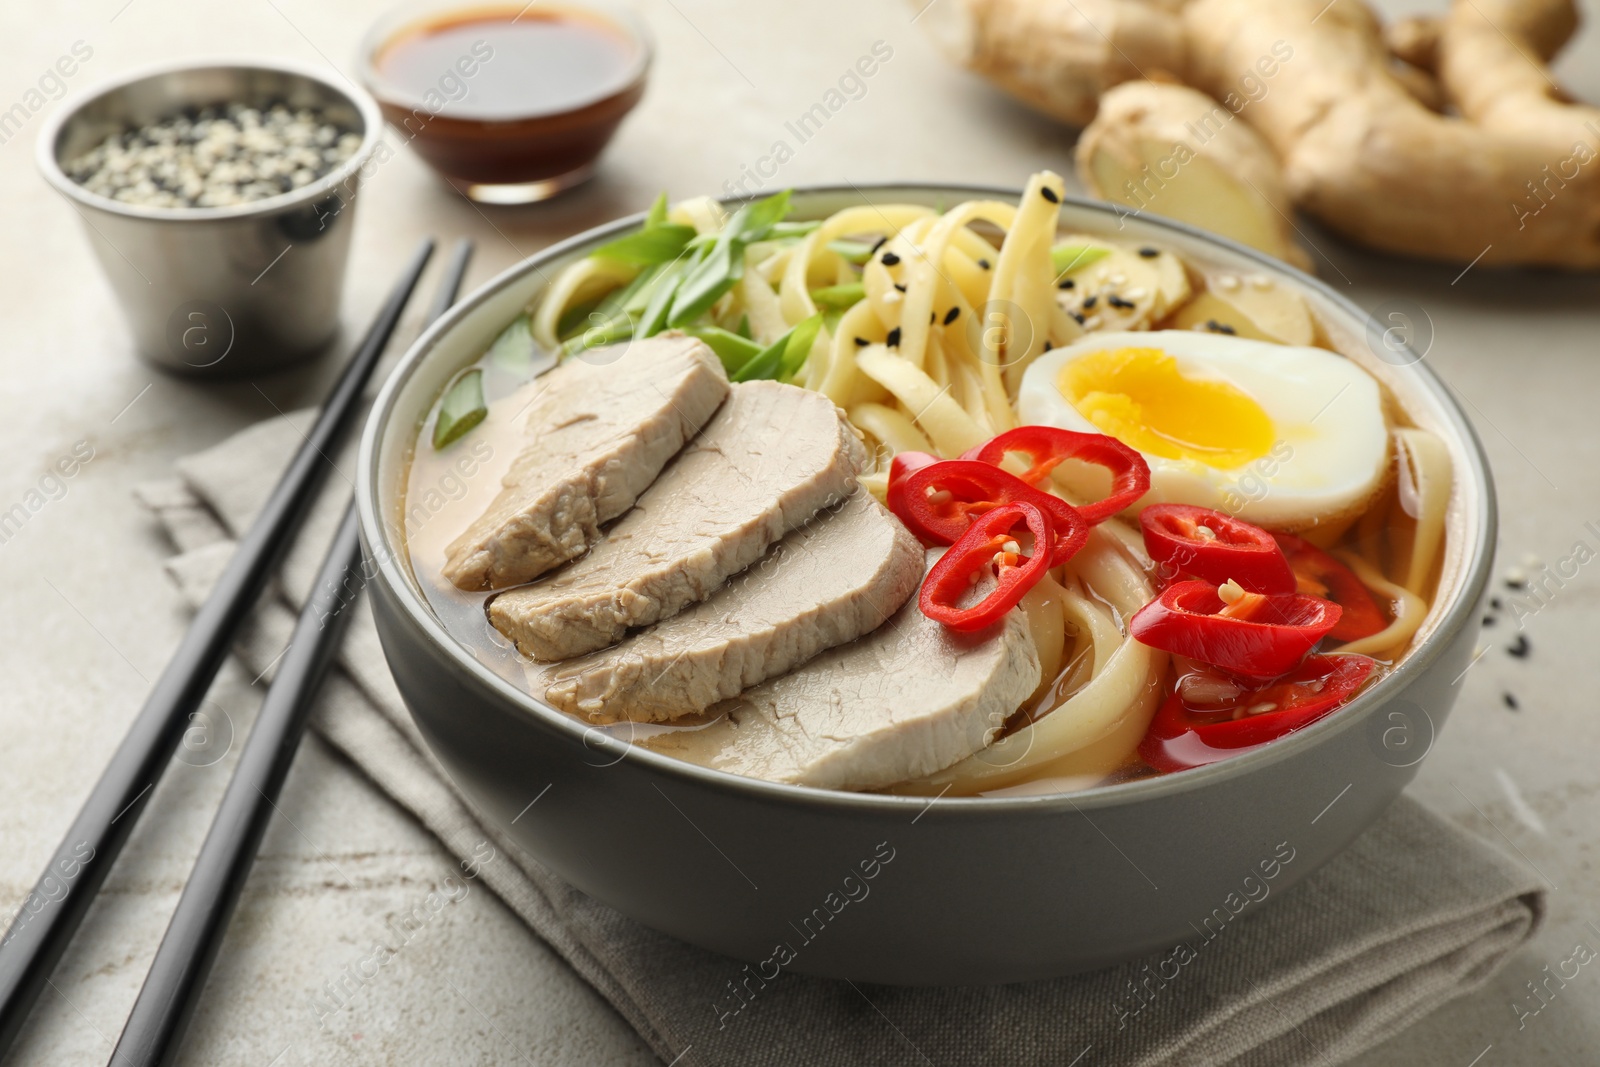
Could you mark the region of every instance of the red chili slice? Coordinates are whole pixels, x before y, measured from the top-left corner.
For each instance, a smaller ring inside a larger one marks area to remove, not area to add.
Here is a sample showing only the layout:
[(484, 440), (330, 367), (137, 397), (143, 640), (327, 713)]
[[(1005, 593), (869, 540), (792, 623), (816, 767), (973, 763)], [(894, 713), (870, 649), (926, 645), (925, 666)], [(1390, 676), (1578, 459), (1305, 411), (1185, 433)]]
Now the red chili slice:
[(904, 477), (899, 493), (889, 492), (890, 507), (920, 539), (929, 544), (955, 544), (978, 518), (1005, 504), (1022, 501), (1051, 516), (1054, 546), (1048, 554), (1050, 566), (1059, 566), (1078, 552), (1086, 542), (1090, 525), (1076, 508), (1063, 500), (1032, 487), (1001, 469), (979, 461), (949, 460), (919, 467)]
[(932, 454), (918, 451), (904, 451), (896, 454), (891, 463), (886, 493), (886, 502), (891, 511), (903, 519), (907, 511), (905, 491), (905, 483), (910, 474), (927, 466), (940, 462), (940, 458)]
[(1220, 585), (1232, 580), (1249, 592), (1276, 595), (1296, 592), (1296, 577), (1283, 551), (1269, 532), (1220, 512), (1196, 506), (1179, 504), (1158, 504), (1145, 507), (1138, 516), (1146, 549), (1167, 582), (1189, 576)]
[[(1046, 512), (1025, 501), (1001, 505), (977, 517), (957, 541), (932, 567), (919, 593), (919, 605), (925, 616), (954, 630), (968, 632), (985, 629), (1005, 615), (1050, 568), (1050, 553), (1045, 549), (1055, 541), (1051, 518)], [(1030, 557), (1006, 549), (1021, 525), (1033, 536), (1033, 552)], [(992, 574), (997, 584), (977, 602), (963, 607), (960, 603), (969, 597), (976, 583)]]
[[(1241, 689), (1233, 698), (1197, 706), (1186, 699), (1184, 680), (1159, 710), (1139, 748), (1140, 757), (1157, 770), (1171, 772), (1205, 765), (1260, 747), (1320, 719), (1348, 702), (1372, 675), (1376, 665), (1372, 659), (1357, 655), (1311, 655), (1297, 670), (1265, 687)], [(1226, 687), (1226, 679), (1214, 676), (1203, 680)]]
[(1296, 577), (1298, 591), (1332, 600), (1343, 609), (1343, 614), (1329, 635), (1336, 642), (1350, 642), (1381, 632), (1389, 624), (1376, 598), (1354, 572), (1336, 558), (1302, 538), (1287, 534), (1274, 534), (1275, 538)]
[(1077, 432), (1050, 426), (1030, 425), (1009, 430), (963, 455), (962, 459), (975, 459), (998, 467), (1009, 453), (1019, 454), (1029, 462), (1029, 469), (1020, 476), (1022, 481), (1036, 488), (1045, 485), (1054, 469), (1069, 458), (1105, 467), (1113, 477), (1111, 494), (1097, 502), (1078, 506), (1078, 510), (1091, 525), (1097, 524), (1133, 504), (1148, 492), (1150, 485), (1150, 468), (1140, 453), (1116, 439), (1106, 435)]
[(1209, 664), (1235, 675), (1262, 679), (1273, 678), (1293, 670), (1310, 651), (1337, 624), (1342, 611), (1336, 603), (1302, 593), (1273, 596), (1242, 592), (1232, 604), (1224, 602), (1216, 585), (1202, 581), (1189, 581), (1172, 584), (1132, 616), (1129, 630), (1135, 638), (1149, 646)]

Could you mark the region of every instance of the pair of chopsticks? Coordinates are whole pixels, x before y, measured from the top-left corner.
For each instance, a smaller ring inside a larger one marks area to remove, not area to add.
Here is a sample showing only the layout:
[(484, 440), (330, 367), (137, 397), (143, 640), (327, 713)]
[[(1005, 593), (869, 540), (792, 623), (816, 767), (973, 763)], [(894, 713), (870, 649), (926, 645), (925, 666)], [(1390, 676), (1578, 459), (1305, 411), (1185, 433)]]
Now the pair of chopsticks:
[[(337, 444), (362, 411), (361, 397), (434, 249), (430, 238), (417, 249), (334, 388), (314, 425), (229, 562), (24, 906), (0, 943), (0, 1058), (9, 1049), (121, 850), (241, 627), (316, 500)], [(344, 516), (274, 677), (228, 788), (111, 1060), (120, 1067), (171, 1063), (195, 1007), (304, 729), (314, 693), (333, 658), (354, 598), (346, 595), (361, 562), (354, 501)], [(465, 239), (457, 246), (427, 319), (430, 323), (453, 304), (473, 248)]]

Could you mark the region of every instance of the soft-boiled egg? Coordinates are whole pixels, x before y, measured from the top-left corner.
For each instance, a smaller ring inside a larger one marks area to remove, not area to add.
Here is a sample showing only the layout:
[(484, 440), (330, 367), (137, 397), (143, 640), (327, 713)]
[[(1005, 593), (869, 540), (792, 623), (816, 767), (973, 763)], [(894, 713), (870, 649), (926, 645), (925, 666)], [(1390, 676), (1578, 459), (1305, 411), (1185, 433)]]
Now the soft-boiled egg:
[(1224, 510), (1247, 521), (1282, 530), (1299, 530), (1353, 516), (1385, 485), (1389, 468), (1389, 432), (1378, 382), (1354, 362), (1329, 351), (1190, 330), (1093, 334), (1041, 356), (1023, 373), (1017, 406), (1023, 422), (1112, 435), (1142, 453), (1151, 468), (1151, 490), (1141, 503), (1186, 503)]

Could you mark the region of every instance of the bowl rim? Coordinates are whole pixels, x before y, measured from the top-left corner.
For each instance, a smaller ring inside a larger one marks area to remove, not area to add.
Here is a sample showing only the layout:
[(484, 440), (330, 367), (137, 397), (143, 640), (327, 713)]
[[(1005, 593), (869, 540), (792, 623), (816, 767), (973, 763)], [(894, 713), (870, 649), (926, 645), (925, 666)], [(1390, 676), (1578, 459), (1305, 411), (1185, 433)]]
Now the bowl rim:
[[(445, 652), (454, 667), (542, 727), (562, 732), (593, 750), (640, 763), (655, 772), (766, 803), (815, 805), (839, 811), (907, 814), (938, 805), (944, 817), (980, 818), (1012, 814), (1108, 808), (1191, 792), (1279, 761), (1365, 722), (1371, 711), (1404, 693), (1438, 659), (1453, 637), (1474, 620), (1490, 575), (1498, 526), (1497, 502), (1487, 455), (1468, 417), (1442, 380), (1422, 356), (1394, 370), (1416, 373), (1424, 390), (1433, 396), (1463, 447), (1469, 469), (1456, 475), (1469, 480), (1481, 504), (1465, 531), (1471, 541), (1455, 598), (1430, 634), (1386, 676), (1342, 710), (1258, 749), (1192, 770), (1063, 793), (1054, 792), (992, 797), (954, 797), (855, 792), (773, 782), (703, 767), (615, 738), (541, 702), (482, 664), (438, 622), (407, 579), (381, 518), (378, 477), (379, 442), (400, 392), (443, 337), (482, 303), (544, 265), (642, 224), (642, 211), (581, 232), (520, 261), (485, 282), (417, 337), (384, 381), (364, 428), (358, 454), (356, 500), (365, 550), (410, 621)], [(1286, 276), (1355, 321), (1370, 322), (1370, 314), (1322, 281), (1260, 251), (1175, 220), (1077, 196), (1065, 196), (1060, 205), (1115, 219), (1136, 214), (1143, 223), (1212, 245), (1249, 260), (1268, 272)], [(793, 186), (795, 198), (903, 193), (1020, 199), (1021, 189), (981, 184), (905, 181)], [(764, 192), (718, 199), (723, 204), (740, 204), (771, 194)]]
[[(517, 15), (533, 8), (568, 8), (596, 14), (621, 30), (638, 50), (623, 76), (571, 104), (508, 114), (483, 112), (471, 107), (455, 109), (453, 113), (433, 112), (435, 118), (492, 125), (521, 123), (574, 113), (630, 92), (645, 82), (655, 61), (656, 43), (646, 22), (630, 6), (610, 0), (530, 0)], [(381, 53), (410, 28), (427, 21), (429, 15), (509, 10), (520, 6), (510, 0), (408, 0), (384, 10), (364, 33), (358, 46), (356, 73), (366, 90), (386, 103), (419, 111), (428, 109), (420, 97), (384, 77), (378, 63)]]
[[(35, 141), (35, 164), (52, 187), (78, 205), (134, 219), (163, 222), (226, 221), (270, 215), (321, 199), (349, 181), (372, 157), (385, 132), (383, 116), (376, 101), (364, 88), (347, 78), (342, 85), (322, 70), (299, 61), (229, 55), (190, 58), (140, 66), (76, 90), (47, 118)], [(352, 156), (320, 179), (294, 190), (243, 204), (217, 208), (159, 208), (127, 203), (93, 193), (66, 174), (55, 150), (62, 130), (88, 105), (136, 84), (174, 74), (211, 69), (268, 71), (305, 78), (346, 99), (363, 117), (362, 142)]]

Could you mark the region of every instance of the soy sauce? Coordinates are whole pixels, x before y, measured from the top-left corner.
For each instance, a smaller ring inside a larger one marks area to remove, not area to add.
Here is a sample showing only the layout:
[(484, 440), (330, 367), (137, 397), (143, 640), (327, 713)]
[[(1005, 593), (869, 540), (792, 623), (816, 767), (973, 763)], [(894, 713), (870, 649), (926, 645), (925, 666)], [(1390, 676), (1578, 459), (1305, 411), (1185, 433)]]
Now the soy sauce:
[[(409, 23), (384, 41), (372, 54), (373, 89), (390, 123), (409, 137), (414, 148), (456, 185), (466, 188), (532, 183), (561, 188), (583, 178), (621, 120), (642, 95), (649, 50), (639, 32), (594, 10), (574, 5), (536, 3), (530, 5), (465, 7)], [(541, 198), (510, 193), (504, 201)]]

